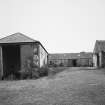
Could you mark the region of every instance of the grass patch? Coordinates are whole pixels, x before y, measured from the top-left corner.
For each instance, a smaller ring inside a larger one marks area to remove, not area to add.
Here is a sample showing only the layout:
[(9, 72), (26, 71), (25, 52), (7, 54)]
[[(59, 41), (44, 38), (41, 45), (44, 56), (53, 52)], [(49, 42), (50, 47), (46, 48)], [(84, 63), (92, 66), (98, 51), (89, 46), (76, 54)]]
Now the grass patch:
[(48, 74), (48, 78), (54, 78), (56, 74), (60, 73), (61, 72), (62, 72), (68, 68), (69, 67), (50, 67), (49, 70)]

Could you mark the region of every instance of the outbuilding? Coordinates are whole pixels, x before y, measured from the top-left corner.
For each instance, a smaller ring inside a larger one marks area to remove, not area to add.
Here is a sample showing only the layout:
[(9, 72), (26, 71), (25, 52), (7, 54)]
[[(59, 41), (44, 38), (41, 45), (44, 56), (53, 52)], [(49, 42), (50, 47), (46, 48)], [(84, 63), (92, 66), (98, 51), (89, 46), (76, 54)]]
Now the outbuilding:
[(92, 66), (93, 61), (92, 56), (94, 55), (90, 52), (82, 52), (78, 53), (61, 53), (53, 54), (49, 54), (48, 61), (49, 66), (63, 66), (68, 67), (66, 66), (71, 67), (79, 67), (88, 66), (86, 67)]
[(96, 40), (96, 41), (93, 53), (93, 63), (94, 67), (105, 67), (105, 40)]
[(48, 53), (41, 43), (40, 42), (29, 37), (21, 33), (17, 33), (10, 35), (1, 39), (0, 40), (0, 78), (4, 77), (5, 78), (9, 76), (12, 72), (17, 72), (25, 68), (25, 64), (28, 62), (29, 63), (32, 61), (35, 67), (40, 67), (40, 68), (45, 66), (47, 65), (47, 61)]

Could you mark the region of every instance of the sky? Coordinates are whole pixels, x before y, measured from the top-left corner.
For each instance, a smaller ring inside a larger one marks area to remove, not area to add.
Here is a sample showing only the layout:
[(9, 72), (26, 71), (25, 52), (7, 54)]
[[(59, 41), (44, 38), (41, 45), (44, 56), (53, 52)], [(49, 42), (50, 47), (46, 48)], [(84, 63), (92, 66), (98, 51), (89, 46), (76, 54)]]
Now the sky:
[(88, 52), (92, 52), (94, 48), (95, 42), (97, 40), (105, 40), (105, 0), (0, 0), (0, 38), (19, 32), (24, 34), (30, 37), (40, 41), (49, 53), (71, 53), (84, 51)]

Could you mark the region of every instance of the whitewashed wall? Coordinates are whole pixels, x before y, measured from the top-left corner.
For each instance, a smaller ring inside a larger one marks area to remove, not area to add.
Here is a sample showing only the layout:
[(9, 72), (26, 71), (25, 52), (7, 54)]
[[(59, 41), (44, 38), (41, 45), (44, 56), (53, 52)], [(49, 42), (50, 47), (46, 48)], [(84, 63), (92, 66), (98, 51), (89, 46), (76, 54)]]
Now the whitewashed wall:
[(95, 54), (93, 54), (93, 66), (95, 67), (99, 66), (97, 64), (97, 55)]
[(39, 45), (39, 51), (40, 63), (40, 67), (43, 67), (47, 65), (47, 55), (48, 55), (46, 51), (45, 51), (41, 45)]

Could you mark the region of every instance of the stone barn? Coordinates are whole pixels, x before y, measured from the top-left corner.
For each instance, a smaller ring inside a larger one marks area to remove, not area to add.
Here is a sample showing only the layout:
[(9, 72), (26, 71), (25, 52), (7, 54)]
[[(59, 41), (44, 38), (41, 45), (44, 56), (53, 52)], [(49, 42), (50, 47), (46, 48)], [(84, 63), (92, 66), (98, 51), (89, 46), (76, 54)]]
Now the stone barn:
[(41, 43), (40, 42), (30, 38), (30, 37), (24, 35), (20, 33), (16, 33), (14, 34), (13, 34), (9, 36), (5, 37), (1, 39), (0, 40), (0, 78), (4, 77), (5, 78), (9, 76), (10, 75), (14, 72), (18, 72), (24, 69), (25, 67), (26, 62), (28, 62), (28, 65), (32, 60), (33, 65), (36, 67), (45, 67), (47, 65), (47, 61), (48, 53)]
[(105, 40), (96, 40), (96, 41), (93, 53), (93, 63), (94, 67), (105, 67)]
[(71, 67), (79, 67), (88, 66), (86, 67), (92, 66), (93, 62), (93, 56), (92, 58), (93, 54), (90, 52), (81, 52), (79, 53), (67, 53), (53, 54), (49, 54), (48, 61), (49, 66), (63, 66), (68, 67), (66, 66)]

